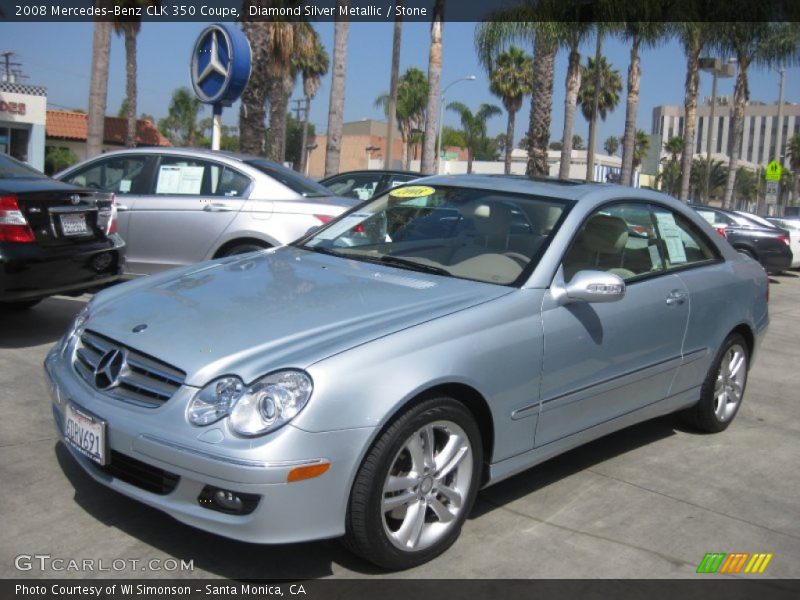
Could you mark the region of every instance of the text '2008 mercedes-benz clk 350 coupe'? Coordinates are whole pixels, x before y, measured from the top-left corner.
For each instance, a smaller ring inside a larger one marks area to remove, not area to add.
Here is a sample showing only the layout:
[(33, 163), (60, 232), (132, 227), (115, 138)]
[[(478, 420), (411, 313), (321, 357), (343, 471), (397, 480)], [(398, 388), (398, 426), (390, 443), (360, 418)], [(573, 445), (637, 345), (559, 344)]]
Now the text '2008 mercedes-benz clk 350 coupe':
[(494, 177), (433, 177), (380, 194), (291, 245), (185, 267), (102, 291), (81, 312), (45, 361), (57, 431), (75, 459), (99, 482), (201, 529), (252, 543), (284, 543), (341, 536), (354, 552), (383, 567), (400, 570), (428, 560), (447, 549), (456, 539), (479, 490), (588, 441), (644, 420), (679, 410), (698, 429), (716, 433), (729, 426), (741, 404), (749, 368), (768, 323), (768, 279), (758, 263), (736, 252), (707, 222), (676, 200), (655, 192), (612, 186)]

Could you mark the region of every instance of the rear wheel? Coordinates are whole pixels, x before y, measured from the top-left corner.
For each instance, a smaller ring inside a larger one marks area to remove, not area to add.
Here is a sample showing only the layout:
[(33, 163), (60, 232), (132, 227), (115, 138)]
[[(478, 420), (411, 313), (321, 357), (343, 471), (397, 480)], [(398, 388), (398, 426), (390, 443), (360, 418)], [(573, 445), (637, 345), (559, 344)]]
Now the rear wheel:
[(470, 412), (461, 404), (450, 398), (435, 398), (416, 405), (401, 415), (377, 440), (368, 453), (355, 479), (348, 507), (345, 543), (353, 551), (365, 559), (382, 567), (395, 570), (404, 569), (423, 563), (442, 553), (457, 539), (462, 525), (471, 510), (479, 486), (482, 460), (482, 448), (479, 430)]
[(4, 302), (0, 302), (0, 308), (10, 310), (26, 310), (31, 308), (39, 304), (43, 300), (41, 297), (40, 299), (21, 301)]
[(740, 334), (735, 333), (728, 336), (722, 346), (701, 388), (701, 400), (683, 414), (689, 424), (703, 431), (714, 433), (723, 431), (730, 425), (739, 410), (745, 389), (749, 364), (749, 354), (745, 340)]

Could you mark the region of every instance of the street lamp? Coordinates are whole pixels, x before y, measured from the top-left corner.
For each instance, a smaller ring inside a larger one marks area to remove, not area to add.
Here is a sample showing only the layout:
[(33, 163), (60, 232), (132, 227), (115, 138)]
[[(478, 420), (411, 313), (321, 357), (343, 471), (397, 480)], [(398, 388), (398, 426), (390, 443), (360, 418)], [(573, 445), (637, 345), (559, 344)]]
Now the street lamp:
[(315, 143), (311, 144), (307, 144), (305, 148), (306, 156), (305, 171), (304, 175), (308, 176), (309, 168), (309, 158), (312, 151), (319, 146)]
[(440, 113), (439, 117), (436, 162), (437, 167), (436, 169), (437, 175), (440, 170), (442, 137), (444, 109), (446, 93), (449, 88), (458, 83), (464, 81), (472, 81), (476, 80), (476, 75), (471, 75), (456, 80), (452, 82), (444, 88), (441, 94)]
[(717, 81), (719, 77), (726, 78), (734, 77), (733, 63), (736, 59), (729, 59), (726, 63), (717, 58), (709, 57), (699, 58), (698, 65), (699, 69), (713, 74), (711, 103), (709, 119), (707, 143), (706, 146), (707, 162), (704, 187), (704, 201), (708, 202), (710, 190), (710, 181), (711, 159), (712, 140), (714, 135), (714, 126), (715, 110), (717, 91)]

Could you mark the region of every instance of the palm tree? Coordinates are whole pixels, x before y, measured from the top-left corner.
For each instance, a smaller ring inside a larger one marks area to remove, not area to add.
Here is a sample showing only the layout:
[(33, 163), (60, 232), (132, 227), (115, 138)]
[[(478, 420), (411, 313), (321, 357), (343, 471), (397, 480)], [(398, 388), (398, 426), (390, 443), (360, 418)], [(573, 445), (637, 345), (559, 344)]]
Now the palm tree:
[(472, 173), (473, 158), (476, 147), (481, 139), (486, 137), (486, 121), (493, 116), (501, 114), (500, 108), (494, 105), (486, 104), (481, 104), (475, 114), (465, 105), (459, 102), (450, 102), (446, 108), (459, 114), (462, 126), (462, 130), (468, 154), (467, 173)]
[(656, 179), (660, 184), (662, 190), (671, 195), (675, 195), (680, 186), (681, 178), (680, 163), (673, 161), (669, 161), (663, 165), (661, 170)]
[(636, 121), (636, 116), (638, 108), (641, 71), (639, 53), (641, 49), (654, 46), (664, 37), (665, 25), (660, 22), (626, 22), (620, 33), (622, 38), (631, 44), (630, 61), (628, 70), (625, 130), (622, 142), (622, 162), (620, 180), (623, 185), (632, 185), (632, 178), (635, 160), (634, 154), (637, 140)]
[(592, 120), (593, 101), (595, 96), (595, 81), (598, 76), (600, 92), (598, 96), (597, 115), (601, 120), (605, 121), (609, 112), (613, 112), (619, 102), (622, 89), (622, 82), (619, 70), (613, 69), (604, 56), (600, 58), (599, 72), (594, 58), (588, 56), (587, 65), (581, 67), (582, 73), (580, 86), (577, 98), (581, 108), (581, 112), (587, 121)]
[(620, 143), (618, 138), (615, 136), (609, 136), (604, 143), (604, 148), (608, 155), (612, 156), (616, 153), (619, 148)]
[(643, 130), (637, 129), (635, 134), (634, 141), (633, 164), (632, 166), (634, 170), (641, 165), (650, 148), (650, 140), (648, 135)]
[(742, 145), (744, 113), (746, 103), (749, 96), (747, 69), (752, 65), (767, 67), (795, 64), (800, 60), (800, 47), (797, 42), (800, 37), (800, 22), (741, 22), (727, 24), (719, 29), (719, 37), (716, 44), (721, 51), (731, 53), (737, 58), (738, 72), (734, 89), (734, 103), (729, 150), (729, 167), (723, 200), (723, 207), (731, 206), (740, 151)]
[(582, 73), (579, 47), (590, 31), (590, 25), (580, 22), (559, 22), (560, 28), (557, 34), (559, 41), (569, 49), (568, 66), (565, 79), (564, 122), (562, 137), (562, 143), (559, 173), (559, 179), (569, 179), (573, 141), (573, 133), (578, 95), (581, 85), (581, 79)]
[(573, 134), (571, 140), (571, 146), (576, 150), (585, 150), (582, 137), (577, 134)]
[[(329, 105), (325, 165), (324, 176), (336, 174), (339, 170), (345, 96), (345, 85), (349, 21), (348, 17), (336, 17), (334, 29), (334, 40), (333, 69)], [(337, 0), (337, 15), (349, 8), (349, 0)]]
[(307, 154), (306, 148), (308, 137), (308, 125), (311, 100), (315, 97), (319, 89), (322, 77), (328, 73), (330, 59), (327, 52), (321, 42), (317, 39), (314, 46), (314, 52), (310, 55), (295, 57), (295, 68), (302, 75), (305, 104), (304, 116), (302, 130), (299, 166), (297, 170), (301, 173), (305, 173)]
[(697, 115), (697, 102), (699, 83), (699, 55), (703, 48), (714, 36), (714, 26), (708, 23), (695, 21), (689, 21), (673, 24), (673, 30), (682, 44), (687, 62), (685, 85), (684, 120), (684, 126), (682, 136), (683, 143), (681, 169), (681, 181), (679, 198), (684, 201), (688, 201), (693, 161)]
[[(397, 15), (395, 19), (393, 36), (389, 99), (387, 114), (388, 114), (387, 123), (386, 148), (384, 162), (384, 168), (391, 169), (393, 165), (394, 135), (394, 131), (396, 128), (396, 112), (397, 90), (399, 75), (399, 70), (402, 36), (402, 16)], [(397, 4), (402, 7), (402, 0)]]
[(158, 127), (170, 140), (172, 144), (193, 147), (197, 145), (198, 130), (197, 119), (201, 106), (201, 102), (192, 91), (185, 87), (174, 90), (168, 110), (168, 116), (159, 122)]
[(741, 206), (744, 210), (748, 209), (746, 204), (757, 200), (758, 184), (758, 177), (753, 171), (740, 167), (737, 172), (735, 186), (735, 193), (737, 200), (737, 206)]
[(798, 195), (798, 176), (800, 173), (800, 134), (796, 134), (787, 141), (787, 156), (788, 154), (790, 168), (793, 176), (792, 189), (792, 198), (796, 199)]
[(422, 143), (421, 172), (425, 174), (433, 174), (437, 164), (438, 157), (435, 156), (436, 140), (438, 125), (442, 65), (442, 37), (444, 18), (444, 0), (436, 0), (433, 10), (431, 32), (431, 42), (429, 55), (428, 76), (428, 94), (426, 110), (427, 117), (424, 123), (424, 134)]
[(94, 25), (90, 87), (87, 120), (87, 128), (86, 159), (101, 154), (104, 135), (105, 115), (107, 98), (111, 33), (111, 22), (95, 21)]
[[(408, 170), (411, 157), (411, 134), (415, 131), (420, 131), (425, 122), (428, 93), (428, 81), (423, 72), (415, 67), (411, 67), (399, 78), (397, 90), (396, 115), (396, 120), (402, 141), (406, 149), (403, 161), (403, 168)], [(383, 93), (375, 100), (375, 107), (383, 109), (388, 116), (390, 95)]]
[(678, 156), (682, 154), (684, 147), (684, 141), (682, 137), (677, 136), (673, 136), (663, 144), (664, 149), (670, 156), (670, 162), (677, 162)]
[[(141, 17), (133, 16), (119, 17), (112, 22), (115, 33), (124, 37), (126, 60), (126, 97), (127, 123), (125, 143), (126, 147), (136, 147), (137, 115), (137, 39), (141, 26)], [(115, 4), (124, 9), (137, 9), (142, 10), (148, 6), (160, 6), (159, 0), (115, 0)], [(131, 14), (135, 14), (137, 10), (127, 10)]]
[[(531, 94), (533, 82), (532, 58), (521, 49), (512, 45), (508, 50), (497, 55), (489, 69), (490, 73), (490, 89), (492, 93), (500, 98), (508, 113), (506, 139), (513, 141), (515, 133), (515, 120), (516, 114), (521, 108), (524, 96)], [(504, 170), (505, 174), (510, 174), (513, 143), (505, 144), (505, 161)]]
[[(712, 159), (710, 163), (703, 159), (694, 159), (691, 172), (691, 185), (694, 189), (693, 196), (698, 202), (703, 204), (707, 203), (712, 195), (717, 197), (723, 193), (726, 184), (728, 168), (722, 161)], [(709, 186), (709, 197), (705, 197), (705, 184), (708, 172)]]

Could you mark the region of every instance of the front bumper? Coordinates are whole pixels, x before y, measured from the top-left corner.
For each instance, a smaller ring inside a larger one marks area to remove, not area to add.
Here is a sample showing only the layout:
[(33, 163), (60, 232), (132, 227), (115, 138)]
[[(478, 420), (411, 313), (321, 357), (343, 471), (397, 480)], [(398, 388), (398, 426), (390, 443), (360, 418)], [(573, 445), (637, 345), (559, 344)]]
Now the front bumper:
[(0, 298), (4, 301), (14, 301), (40, 298), (56, 294), (69, 293), (75, 294), (111, 283), (120, 277), (123, 269), (125, 244), (118, 235), (114, 234), (103, 240), (62, 246), (44, 247), (34, 243), (0, 243)]
[[(195, 389), (184, 386), (163, 406), (156, 408), (137, 407), (105, 396), (85, 383), (75, 372), (68, 357), (59, 356), (57, 346), (49, 354), (44, 365), (52, 402), (52, 409), (59, 437), (79, 464), (97, 481), (123, 494), (163, 511), (182, 522), (225, 537), (256, 543), (287, 543), (337, 537), (344, 533), (346, 510), (351, 484), (363, 454), (373, 434), (373, 428), (350, 429), (321, 433), (310, 433), (289, 425), (263, 437), (247, 440), (235, 439), (223, 422), (201, 428), (186, 423), (184, 406)], [(154, 472), (163, 471), (178, 480), (157, 493), (114, 476), (113, 470), (101, 467), (76, 451), (64, 440), (62, 428), (63, 415), (67, 401), (107, 422), (107, 451), (144, 464)], [(198, 498), (206, 486), (259, 496), (258, 504), (251, 514), (236, 515), (217, 512), (203, 506)], [(315, 464), (323, 460), (331, 462), (329, 470), (319, 477), (286, 484), (288, 472), (297, 466)]]

